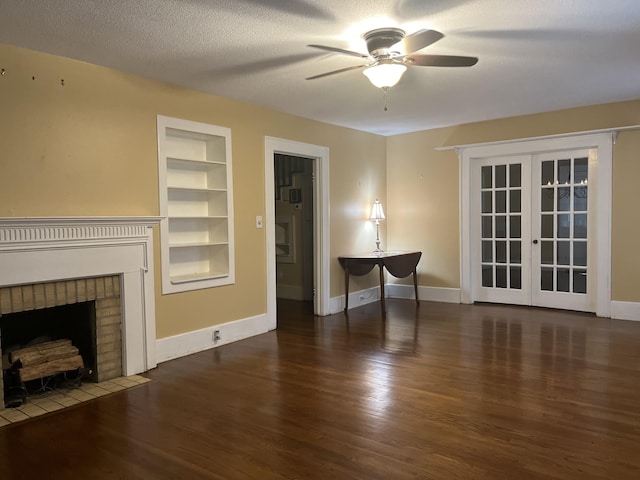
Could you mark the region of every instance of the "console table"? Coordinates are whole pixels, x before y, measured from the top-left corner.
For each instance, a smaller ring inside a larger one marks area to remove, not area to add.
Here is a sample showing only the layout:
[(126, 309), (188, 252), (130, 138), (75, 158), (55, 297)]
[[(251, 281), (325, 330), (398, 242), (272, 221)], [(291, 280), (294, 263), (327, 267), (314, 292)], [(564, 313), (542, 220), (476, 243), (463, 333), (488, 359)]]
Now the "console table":
[(344, 270), (345, 274), (345, 313), (348, 309), (349, 287), (349, 275), (360, 276), (368, 274), (377, 264), (379, 271), (381, 294), (381, 309), (383, 314), (386, 314), (385, 304), (384, 281), (384, 267), (393, 276), (399, 278), (406, 277), (413, 273), (414, 288), (416, 304), (419, 304), (418, 298), (416, 268), (422, 253), (419, 251), (408, 252), (390, 251), (389, 252), (360, 254), (356, 255), (344, 255), (338, 257), (339, 262)]

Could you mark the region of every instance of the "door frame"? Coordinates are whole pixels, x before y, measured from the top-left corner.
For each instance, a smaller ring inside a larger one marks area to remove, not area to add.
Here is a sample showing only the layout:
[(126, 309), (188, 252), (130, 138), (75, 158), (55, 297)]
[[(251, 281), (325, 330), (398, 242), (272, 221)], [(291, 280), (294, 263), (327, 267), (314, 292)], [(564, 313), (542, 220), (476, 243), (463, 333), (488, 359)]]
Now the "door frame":
[(595, 149), (597, 158), (595, 186), (590, 182), (590, 188), (596, 187), (598, 202), (593, 212), (597, 220), (598, 227), (596, 237), (597, 259), (594, 270), (596, 275), (595, 314), (601, 317), (610, 317), (611, 301), (611, 221), (612, 189), (612, 152), (615, 132), (604, 133), (581, 133), (572, 135), (547, 137), (454, 147), (459, 158), (460, 180), (460, 270), (461, 303), (473, 303), (475, 299), (473, 276), (477, 266), (472, 264), (473, 254), (471, 217), (472, 205), (471, 164), (475, 159), (519, 155), (534, 155), (549, 152), (566, 150)]
[(314, 208), (314, 282), (315, 289), (314, 304), (314, 314), (321, 316), (330, 315), (330, 305), (329, 230), (329, 149), (326, 147), (266, 136), (265, 141), (265, 216), (266, 256), (267, 304), (267, 316), (272, 327), (276, 329), (277, 319), (275, 222), (274, 159), (275, 153), (304, 157), (312, 159), (313, 163), (314, 186), (313, 190)]

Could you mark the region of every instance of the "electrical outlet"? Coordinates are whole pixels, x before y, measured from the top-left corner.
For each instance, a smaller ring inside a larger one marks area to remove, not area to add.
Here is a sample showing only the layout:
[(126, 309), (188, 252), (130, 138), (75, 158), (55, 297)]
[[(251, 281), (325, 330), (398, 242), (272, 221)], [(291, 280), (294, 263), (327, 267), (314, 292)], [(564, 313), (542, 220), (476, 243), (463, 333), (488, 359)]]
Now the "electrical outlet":
[(220, 330), (214, 330), (213, 334), (212, 335), (212, 340), (214, 344), (219, 342), (221, 339)]

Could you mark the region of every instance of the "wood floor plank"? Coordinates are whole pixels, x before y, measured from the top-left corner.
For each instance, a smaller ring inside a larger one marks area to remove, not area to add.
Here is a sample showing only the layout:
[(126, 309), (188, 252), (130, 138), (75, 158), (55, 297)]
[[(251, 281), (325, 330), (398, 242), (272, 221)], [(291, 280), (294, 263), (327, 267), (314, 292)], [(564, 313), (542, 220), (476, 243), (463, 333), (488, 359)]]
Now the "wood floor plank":
[(377, 303), (324, 318), (313, 317), (304, 303), (279, 302), (279, 330), (165, 363), (149, 374), (151, 382), (38, 418), (0, 428), (0, 479), (276, 479), (398, 479), (563, 480), (640, 479), (640, 323), (600, 319), (588, 314), (506, 306), (422, 303), (389, 299), (386, 318), (381, 317)]

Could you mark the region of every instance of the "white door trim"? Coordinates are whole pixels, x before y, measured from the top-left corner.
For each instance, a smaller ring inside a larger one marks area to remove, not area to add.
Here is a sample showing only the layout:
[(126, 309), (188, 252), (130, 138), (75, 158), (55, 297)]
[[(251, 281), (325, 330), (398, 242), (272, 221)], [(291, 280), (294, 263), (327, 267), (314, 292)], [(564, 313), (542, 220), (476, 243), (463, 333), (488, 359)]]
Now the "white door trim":
[(320, 146), (271, 137), (265, 137), (265, 217), (267, 292), (267, 316), (271, 325), (275, 328), (277, 323), (276, 300), (276, 253), (275, 244), (274, 157), (276, 153), (312, 158), (314, 162), (314, 262), (314, 282), (315, 286), (314, 313), (321, 316), (330, 314), (329, 247), (329, 148)]
[[(612, 174), (612, 162), (613, 132), (587, 135), (569, 135), (562, 137), (554, 136), (547, 138), (538, 138), (530, 140), (520, 140), (507, 143), (498, 143), (455, 148), (459, 158), (460, 176), (460, 254), (461, 264), (460, 268), (461, 298), (462, 303), (473, 303), (475, 296), (473, 289), (472, 238), (471, 219), (471, 162), (478, 159), (525, 154), (530, 155), (553, 151), (585, 149), (597, 149), (597, 180), (596, 184), (598, 201), (594, 212), (597, 217), (598, 229), (597, 233), (596, 294), (596, 315), (609, 318), (611, 306), (611, 238)], [(591, 189), (595, 186), (590, 184)]]

